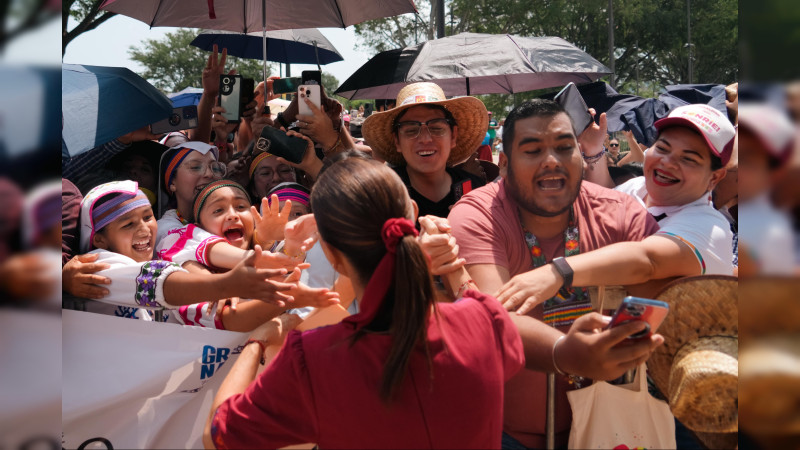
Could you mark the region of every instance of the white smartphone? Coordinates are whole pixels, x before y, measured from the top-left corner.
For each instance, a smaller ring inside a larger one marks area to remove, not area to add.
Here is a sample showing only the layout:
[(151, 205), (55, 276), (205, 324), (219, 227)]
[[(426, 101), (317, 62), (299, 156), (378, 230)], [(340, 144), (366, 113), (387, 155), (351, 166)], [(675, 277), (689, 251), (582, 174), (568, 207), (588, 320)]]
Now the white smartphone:
[(318, 109), (321, 104), (321, 94), (319, 85), (308, 84), (299, 86), (298, 91), (298, 108), (299, 114), (308, 115), (312, 115), (313, 113), (303, 99), (307, 96)]

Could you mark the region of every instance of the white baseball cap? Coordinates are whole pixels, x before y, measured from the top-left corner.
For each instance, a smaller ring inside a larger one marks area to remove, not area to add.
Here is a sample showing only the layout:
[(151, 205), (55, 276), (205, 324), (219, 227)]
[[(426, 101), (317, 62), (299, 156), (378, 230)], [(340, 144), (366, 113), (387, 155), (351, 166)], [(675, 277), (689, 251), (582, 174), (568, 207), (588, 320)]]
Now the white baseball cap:
[(738, 117), (741, 126), (752, 132), (772, 158), (782, 164), (787, 161), (792, 153), (796, 130), (789, 118), (785, 113), (772, 106), (764, 104), (747, 104), (741, 103), (739, 107)]
[(692, 104), (676, 108), (666, 117), (655, 122), (656, 129), (660, 131), (666, 128), (674, 126), (688, 126), (700, 132), (714, 155), (720, 158), (724, 167), (731, 158), (735, 134), (735, 129), (728, 117), (718, 110), (705, 104)]

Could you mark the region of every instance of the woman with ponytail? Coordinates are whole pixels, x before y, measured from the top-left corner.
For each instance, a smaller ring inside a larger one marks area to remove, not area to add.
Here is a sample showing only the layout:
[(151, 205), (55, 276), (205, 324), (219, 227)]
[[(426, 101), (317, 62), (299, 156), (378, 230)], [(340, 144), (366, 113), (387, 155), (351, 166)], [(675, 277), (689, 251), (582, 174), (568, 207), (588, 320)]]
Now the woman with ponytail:
[(286, 324), (276, 320), (251, 333), (253, 345), (246, 345), (215, 397), (203, 440), (207, 448), (273, 448), (313, 442), (321, 448), (501, 448), (503, 383), (522, 367), (524, 359), (521, 340), (515, 326), (495, 299), (469, 289), (455, 303), (437, 303), (427, 255), (419, 243), (413, 221), (418, 211), (399, 177), (390, 168), (373, 161), (353, 157), (333, 164), (323, 172), (312, 191), (311, 204), (323, 250), (334, 268), (351, 279), (361, 310), (338, 324), (301, 333), (292, 330), (278, 356), (258, 375), (259, 363), (265, 364), (262, 345), (279, 343), (286, 335)]

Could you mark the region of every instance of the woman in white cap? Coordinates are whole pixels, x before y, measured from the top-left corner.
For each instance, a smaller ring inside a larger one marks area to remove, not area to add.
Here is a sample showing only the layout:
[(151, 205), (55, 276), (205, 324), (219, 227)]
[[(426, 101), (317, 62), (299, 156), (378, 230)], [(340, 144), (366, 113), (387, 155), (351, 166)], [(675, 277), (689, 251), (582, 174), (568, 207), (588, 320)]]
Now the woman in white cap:
[[(654, 123), (659, 133), (656, 142), (645, 154), (644, 176), (635, 178), (615, 188), (638, 199), (659, 222), (660, 231), (639, 242), (623, 242), (566, 258), (567, 265), (558, 270), (551, 264), (515, 277), (503, 286), (497, 296), (509, 308), (525, 312), (554, 295), (562, 285), (590, 286), (599, 285), (630, 285), (674, 277), (712, 274), (733, 275), (732, 234), (728, 222), (711, 204), (711, 191), (726, 175), (725, 167), (732, 154), (735, 130), (727, 117), (708, 105), (687, 105), (675, 109), (667, 117)], [(607, 170), (597, 170), (606, 166), (601, 153), (592, 163), (596, 167), (585, 172), (587, 179), (613, 188)], [(656, 286), (649, 286), (637, 295), (652, 295)]]
[(447, 100), (441, 88), (437, 84), (425, 82), (408, 85), (397, 94), (397, 108), (371, 115), (363, 122), (362, 131), (366, 142), (379, 157), (388, 162), (404, 182), (412, 199), (418, 204), (420, 216), (427, 215), (447, 217), (450, 207), (463, 195), (485, 183), (481, 178), (452, 166), (468, 159), (478, 148), (488, 128), (488, 116), (484, 104), (475, 97), (461, 97)]

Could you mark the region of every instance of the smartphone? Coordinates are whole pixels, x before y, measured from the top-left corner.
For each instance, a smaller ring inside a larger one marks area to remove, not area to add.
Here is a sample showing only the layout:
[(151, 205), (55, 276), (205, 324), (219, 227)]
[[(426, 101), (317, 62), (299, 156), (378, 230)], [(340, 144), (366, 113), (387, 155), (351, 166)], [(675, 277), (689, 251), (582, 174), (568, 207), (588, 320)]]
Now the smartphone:
[(566, 111), (572, 120), (575, 134), (578, 136), (587, 128), (592, 124), (593, 120), (583, 99), (579, 91), (573, 82), (569, 82), (553, 99), (560, 104)]
[(290, 77), (286, 78), (282, 78), (273, 80), (273, 94), (280, 94), (293, 93), (297, 91), (299, 87), (302, 83), (301, 78), (297, 77)]
[(299, 114), (312, 115), (313, 113), (303, 99), (307, 96), (318, 109), (321, 104), (321, 95), (320, 86), (311, 84), (310, 85), (302, 84), (298, 90), (298, 108)]
[(451, 186), (451, 190), (454, 195), (455, 201), (458, 201), (462, 196), (466, 194), (472, 190), (472, 181), (468, 179), (460, 182)]
[(230, 123), (240, 121), (242, 110), (242, 91), (243, 79), (241, 75), (220, 75), (219, 98), (219, 103), (225, 110), (223, 116)]
[(156, 134), (165, 134), (170, 132), (196, 128), (198, 125), (197, 105), (190, 105), (181, 107), (174, 108), (170, 116), (166, 119), (154, 123), (150, 125), (151, 133)]
[(622, 302), (612, 318), (608, 328), (612, 328), (636, 320), (641, 320), (647, 322), (647, 327), (640, 332), (628, 336), (627, 339), (634, 340), (638, 339), (649, 338), (658, 328), (667, 316), (669, 310), (669, 306), (666, 302), (629, 296), (624, 298)]
[(266, 151), (274, 155), (279, 156), (287, 160), (296, 164), (301, 163), (307, 150), (307, 141), (301, 138), (289, 136), (284, 132), (269, 126), (264, 127), (258, 140), (257, 140), (254, 148), (258, 150)]
[(313, 70), (309, 71), (303, 71), (301, 74), (301, 84), (311, 84), (311, 85), (315, 84), (320, 86), (322, 85), (321, 78), (321, 71), (317, 70)]

